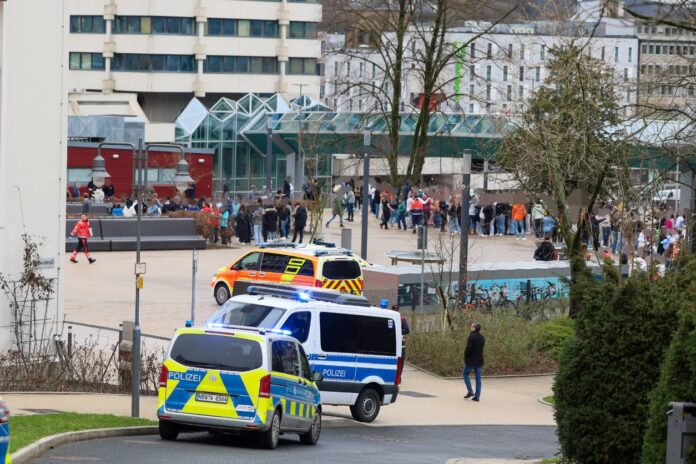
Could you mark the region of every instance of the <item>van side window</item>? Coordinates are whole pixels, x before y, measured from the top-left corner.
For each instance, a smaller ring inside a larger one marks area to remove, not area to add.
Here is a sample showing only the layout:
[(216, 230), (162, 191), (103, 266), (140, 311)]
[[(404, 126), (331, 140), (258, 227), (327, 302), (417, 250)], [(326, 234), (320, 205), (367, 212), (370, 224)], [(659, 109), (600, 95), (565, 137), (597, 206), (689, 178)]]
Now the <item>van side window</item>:
[(258, 267), (258, 261), (260, 253), (255, 252), (247, 255), (240, 259), (233, 267), (234, 270), (251, 270), (255, 271)]
[(322, 312), (320, 316), (321, 349), (326, 352), (369, 354), (373, 355), (396, 356), (396, 334), (395, 321), (389, 318)]
[(300, 360), (301, 373), (301, 377), (307, 379), (312, 380), (312, 371), (305, 352), (301, 344), (298, 345)]
[(324, 277), (331, 280), (352, 280), (361, 277), (361, 270), (359, 264), (353, 260), (331, 260), (323, 263), (322, 272)]
[(280, 340), (281, 341), (274, 341), (272, 345), (272, 371), (298, 376), (300, 373), (300, 365), (297, 350), (293, 342)]
[(309, 334), (311, 319), (311, 313), (308, 311), (301, 311), (290, 315), (281, 328), (282, 331), (288, 331), (290, 335), (302, 343), (306, 342)]
[(263, 255), (261, 262), (261, 271), (265, 272), (284, 273), (289, 261), (290, 257), (286, 255), (282, 255), (278, 254), (265, 252)]

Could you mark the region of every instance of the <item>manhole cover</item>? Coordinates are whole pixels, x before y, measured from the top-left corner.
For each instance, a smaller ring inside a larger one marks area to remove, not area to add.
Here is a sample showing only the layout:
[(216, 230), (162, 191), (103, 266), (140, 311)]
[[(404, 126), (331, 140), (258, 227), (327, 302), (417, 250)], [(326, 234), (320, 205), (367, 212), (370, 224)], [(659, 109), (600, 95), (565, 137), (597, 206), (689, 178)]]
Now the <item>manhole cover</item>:
[(38, 414), (55, 414), (62, 413), (62, 411), (50, 409), (33, 409), (23, 408), (24, 411), (33, 412), (31, 413)]
[(418, 392), (410, 391), (400, 391), (399, 394), (400, 395), (417, 398), (433, 398), (436, 396)]

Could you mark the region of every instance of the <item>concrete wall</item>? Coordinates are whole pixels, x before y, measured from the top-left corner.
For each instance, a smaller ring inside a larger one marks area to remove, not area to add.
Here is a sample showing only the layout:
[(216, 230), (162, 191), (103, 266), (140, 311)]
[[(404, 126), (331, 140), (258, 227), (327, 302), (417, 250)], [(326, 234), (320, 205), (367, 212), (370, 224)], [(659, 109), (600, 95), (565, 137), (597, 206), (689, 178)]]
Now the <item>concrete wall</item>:
[[(50, 316), (60, 316), (62, 309), (61, 257), (64, 246), (64, 234), (67, 97), (63, 87), (63, 69), (67, 55), (62, 53), (63, 0), (0, 1), (0, 59), (1, 65), (0, 88), (0, 244), (0, 274), (15, 278), (21, 273), (23, 248), (21, 235), (25, 232), (38, 237), (44, 242), (39, 250), (41, 257), (55, 259), (54, 267), (39, 271), (57, 279), (55, 298), (49, 308)], [(0, 351), (9, 348), (11, 341), (9, 329), (10, 317), (9, 306), (4, 294), (0, 294)]]

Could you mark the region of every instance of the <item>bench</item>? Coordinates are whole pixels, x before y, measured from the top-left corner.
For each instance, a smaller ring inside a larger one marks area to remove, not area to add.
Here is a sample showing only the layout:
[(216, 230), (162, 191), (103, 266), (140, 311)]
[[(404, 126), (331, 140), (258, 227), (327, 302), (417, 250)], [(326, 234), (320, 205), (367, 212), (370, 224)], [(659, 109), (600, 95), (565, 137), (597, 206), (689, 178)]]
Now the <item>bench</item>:
[[(206, 240), (197, 234), (195, 228), (195, 220), (191, 218), (155, 218), (143, 217), (141, 223), (141, 250), (171, 250), (206, 249)], [(95, 235), (90, 241), (90, 249), (96, 251), (132, 251), (136, 249), (137, 223), (137, 218), (102, 218), (90, 220)], [(66, 234), (71, 232), (76, 220), (68, 220), (68, 228)], [(74, 242), (66, 242), (66, 250), (71, 251), (75, 245)]]

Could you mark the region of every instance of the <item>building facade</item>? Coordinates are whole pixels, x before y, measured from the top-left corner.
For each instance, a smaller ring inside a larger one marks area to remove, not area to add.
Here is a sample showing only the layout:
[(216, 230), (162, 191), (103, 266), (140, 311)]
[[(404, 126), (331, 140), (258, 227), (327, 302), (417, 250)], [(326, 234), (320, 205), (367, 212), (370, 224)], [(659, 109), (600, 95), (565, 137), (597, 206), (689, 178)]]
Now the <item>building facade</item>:
[[(547, 76), (547, 65), (553, 49), (563, 47), (572, 41), (584, 45), (592, 56), (605, 62), (615, 72), (619, 104), (632, 106), (637, 98), (635, 90), (639, 56), (638, 41), (631, 23), (607, 19), (594, 30), (592, 39), (588, 37), (590, 29), (582, 23), (527, 23), (515, 25), (508, 24), (472, 23), (448, 31), (446, 40), (450, 47), (460, 48), (467, 44), (440, 75), (438, 94), (434, 96), (439, 110), (475, 114), (491, 113), (510, 114), (520, 109), (528, 97), (543, 83)], [(384, 61), (382, 56), (366, 47), (348, 51), (340, 35), (330, 35), (325, 40), (325, 76), (321, 90), (325, 103), (343, 111), (384, 111), (384, 103), (375, 98), (374, 92), (365, 92), (361, 89), (386, 89), (389, 94), (389, 83), (384, 81)], [(419, 42), (413, 39), (418, 34), (412, 34), (407, 43), (407, 55), (404, 61), (405, 76), (402, 82), (402, 110), (407, 106), (418, 106), (423, 87), (420, 66), (417, 59)]]
[(105, 0), (98, 2), (83, 0), (66, 0), (64, 19), (66, 26), (64, 50), (69, 67), (66, 78), (66, 88), (71, 91), (99, 91), (107, 94), (123, 92), (136, 93), (144, 112), (151, 122), (172, 122), (193, 96), (217, 101), (221, 96), (234, 96), (248, 93), (298, 95), (302, 93), (319, 98), (321, 44), (317, 37), (317, 29), (321, 16), (321, 5), (314, 0), (299, 1), (221, 0)]
[(62, 252), (64, 248), (65, 174), (66, 155), (67, 97), (63, 83), (67, 55), (62, 51), (64, 0), (49, 0), (38, 2), (14, 1), (0, 2), (0, 239), (0, 275), (11, 283), (18, 280), (23, 270), (24, 244), (22, 235), (27, 234), (38, 246), (37, 251), (40, 258), (38, 273), (52, 280), (53, 291), (47, 300), (37, 301), (31, 298), (14, 307), (10, 302), (14, 297), (0, 290), (0, 352), (17, 345), (17, 317), (32, 321), (21, 325), (21, 337), (26, 341), (30, 335), (35, 349), (38, 343), (52, 343), (50, 337), (60, 330), (58, 323), (62, 314), (63, 287)]

